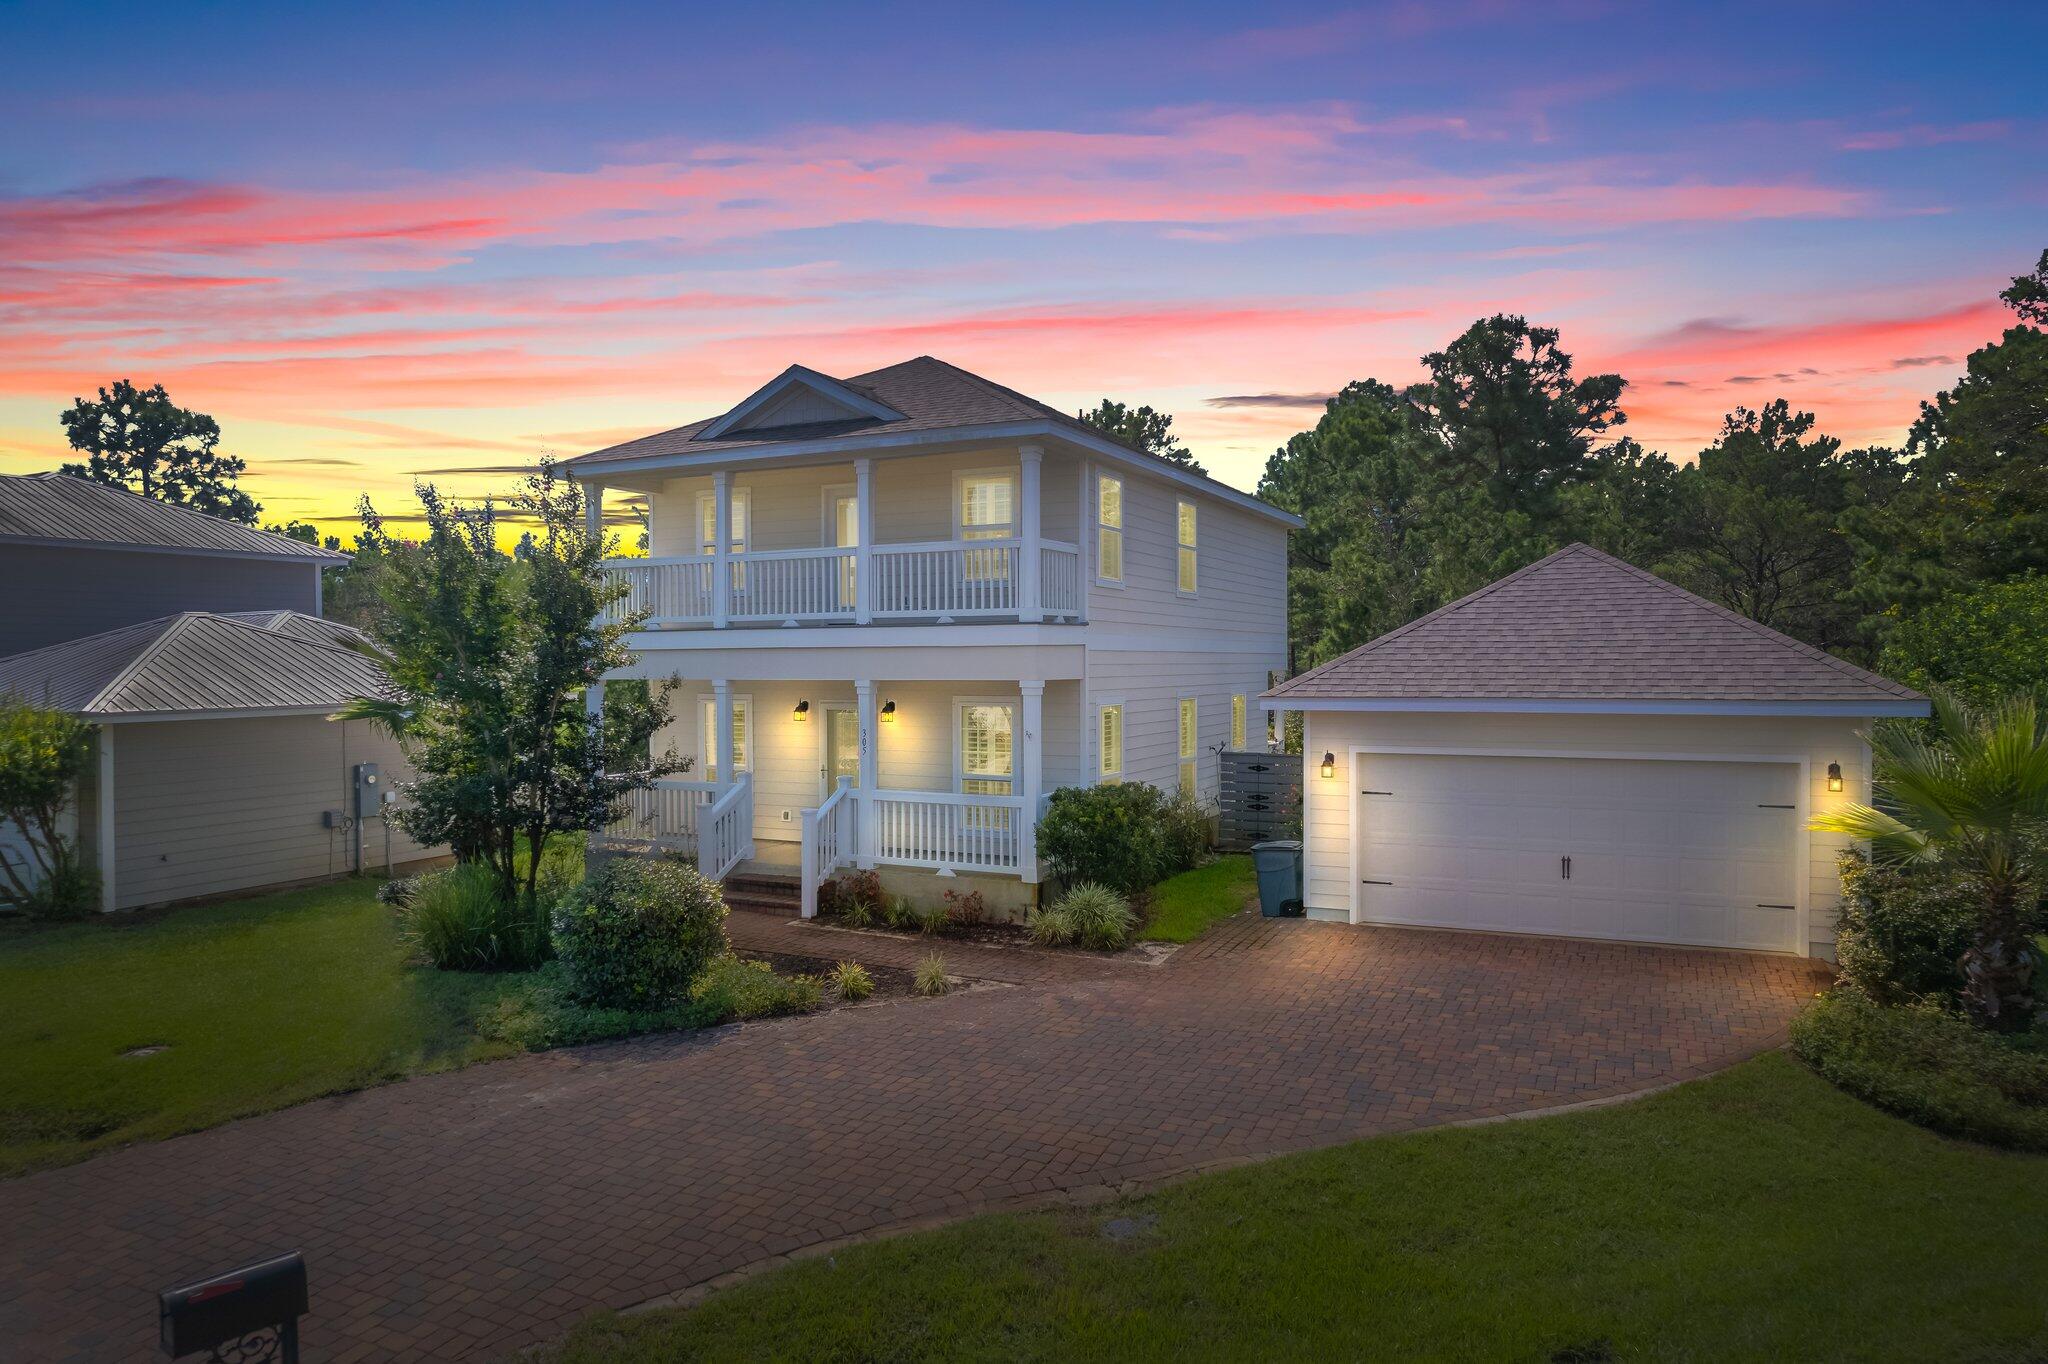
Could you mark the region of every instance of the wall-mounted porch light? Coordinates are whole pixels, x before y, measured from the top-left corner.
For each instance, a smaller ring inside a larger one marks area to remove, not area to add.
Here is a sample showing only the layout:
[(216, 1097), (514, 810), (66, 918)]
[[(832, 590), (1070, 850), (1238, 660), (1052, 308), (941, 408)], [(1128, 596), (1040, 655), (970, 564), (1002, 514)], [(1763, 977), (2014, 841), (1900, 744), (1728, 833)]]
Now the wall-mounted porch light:
[(1844, 788), (1842, 770), (1839, 762), (1830, 762), (1827, 769), (1827, 790), (1832, 793), (1842, 792)]
[(897, 703), (892, 699), (885, 701), (880, 709), (879, 716), (881, 722), (887, 724), (896, 723)]
[(1325, 751), (1320, 767), (1320, 777), (1327, 779), (1333, 778), (1335, 774), (1335, 759), (1333, 751)]
[(808, 722), (811, 705), (809, 699), (800, 699), (795, 705), (792, 715), (793, 722)]

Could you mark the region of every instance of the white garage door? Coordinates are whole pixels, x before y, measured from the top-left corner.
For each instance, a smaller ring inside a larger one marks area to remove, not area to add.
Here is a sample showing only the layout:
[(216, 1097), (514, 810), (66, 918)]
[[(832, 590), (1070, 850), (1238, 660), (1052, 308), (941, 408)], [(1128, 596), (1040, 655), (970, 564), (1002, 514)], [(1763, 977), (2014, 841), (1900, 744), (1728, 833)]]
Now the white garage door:
[(1799, 951), (1797, 766), (1782, 764), (1366, 754), (1356, 760), (1358, 916), (1362, 921), (1788, 951)]

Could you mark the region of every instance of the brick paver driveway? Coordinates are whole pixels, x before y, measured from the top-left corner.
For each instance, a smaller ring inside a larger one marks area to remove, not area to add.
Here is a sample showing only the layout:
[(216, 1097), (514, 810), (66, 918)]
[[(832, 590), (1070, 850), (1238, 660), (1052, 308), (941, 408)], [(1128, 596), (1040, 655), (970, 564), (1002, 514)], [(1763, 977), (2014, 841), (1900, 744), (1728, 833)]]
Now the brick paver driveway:
[[(1619, 1094), (1714, 1068), (1773, 1044), (1819, 976), (1793, 959), (1235, 918), (1161, 967), (1081, 961), (1025, 983), (790, 1020), (527, 1057), (331, 1099), (0, 1185), (0, 1355), (26, 1359), (149, 1359), (156, 1288), (283, 1247), (306, 1251), (314, 1292), (306, 1338), (309, 1359), (443, 1358), (493, 1354), (556, 1334), (592, 1307), (631, 1304), (817, 1241), (1074, 1187), (1153, 1179), (1219, 1160), (1316, 1146), (1367, 1134)], [(806, 930), (740, 922), (736, 936)], [(843, 933), (821, 952), (851, 956)]]

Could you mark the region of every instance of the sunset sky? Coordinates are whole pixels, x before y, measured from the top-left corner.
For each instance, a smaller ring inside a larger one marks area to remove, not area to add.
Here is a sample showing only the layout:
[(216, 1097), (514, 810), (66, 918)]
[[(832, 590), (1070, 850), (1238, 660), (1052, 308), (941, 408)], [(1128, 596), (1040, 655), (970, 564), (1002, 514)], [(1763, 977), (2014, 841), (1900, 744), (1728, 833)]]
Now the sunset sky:
[(0, 473), (47, 469), (67, 457), (57, 416), (73, 396), (125, 376), (216, 415), (267, 515), (347, 526), (360, 491), (403, 511), (415, 476), (480, 495), (547, 450), (566, 456), (722, 410), (792, 361), (844, 375), (929, 352), (1072, 410), (1105, 395), (1161, 407), (1214, 473), (1249, 488), (1270, 451), (1349, 379), (1412, 380), (1418, 357), (1482, 314), (1511, 310), (1560, 328), (1580, 367), (1624, 373), (1630, 435), (1680, 457), (1698, 449), (1730, 407), (1787, 395), (1851, 444), (1897, 440), (1918, 407), (2010, 320), (1994, 294), (2048, 246), (2048, 5), (1495, 5), (1452, 2), (1344, 8), (1243, 4), (959, 6), (356, 6), (326, 22), (295, 6), (0, 6)]

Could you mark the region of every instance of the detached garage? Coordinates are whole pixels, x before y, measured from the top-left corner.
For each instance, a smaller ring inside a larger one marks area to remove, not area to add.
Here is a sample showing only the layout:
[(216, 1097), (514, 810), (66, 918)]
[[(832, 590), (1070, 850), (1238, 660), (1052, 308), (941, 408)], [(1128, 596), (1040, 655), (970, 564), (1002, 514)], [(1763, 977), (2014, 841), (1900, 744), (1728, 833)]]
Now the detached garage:
[(1919, 694), (1736, 615), (1592, 548), (1576, 544), (1265, 694), (1267, 708), (1304, 712), (1306, 902), (1313, 917), (1342, 920), (1830, 955), (1841, 838), (1807, 831), (1810, 815), (1833, 802), (1868, 799), (1868, 754), (1859, 733), (1879, 717), (1927, 714)]

